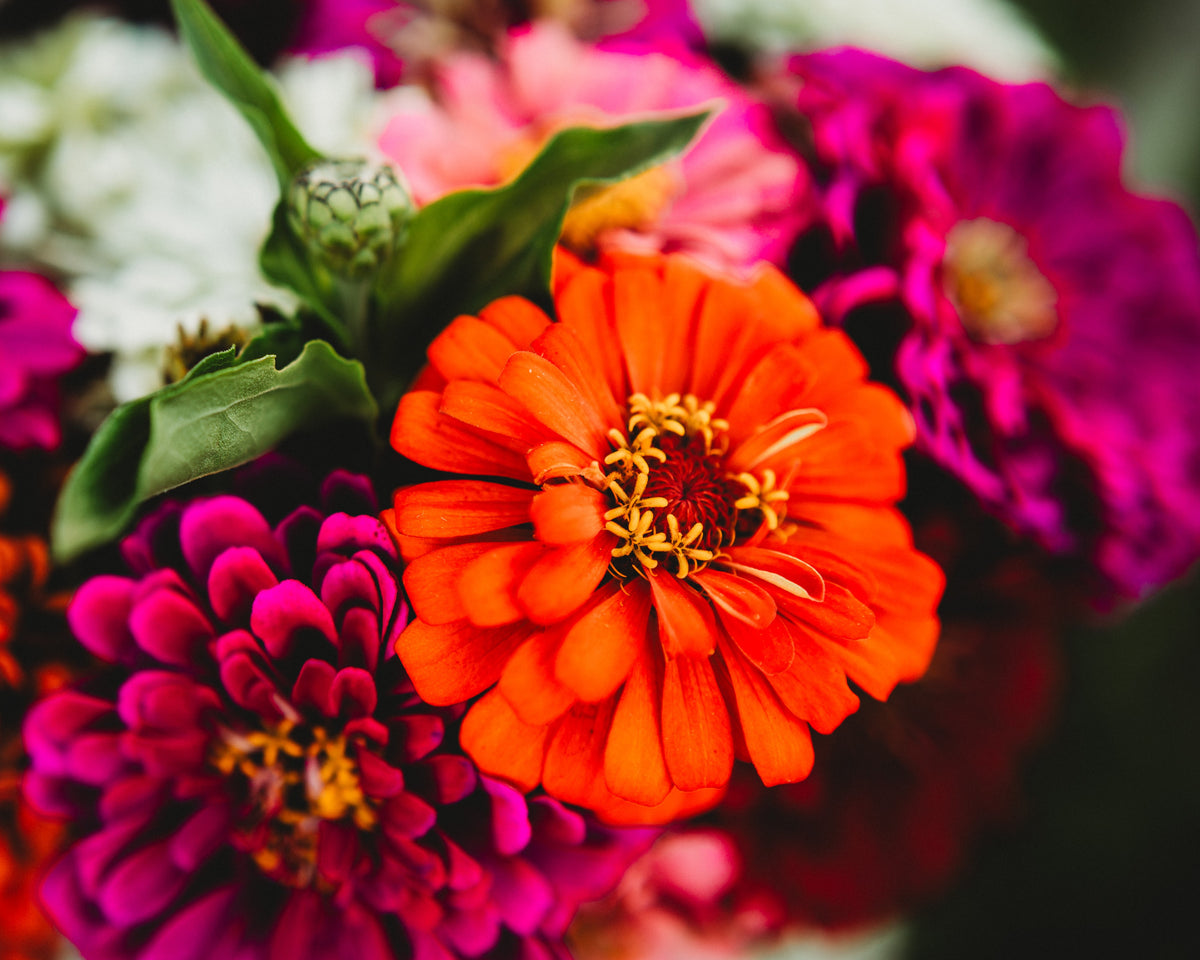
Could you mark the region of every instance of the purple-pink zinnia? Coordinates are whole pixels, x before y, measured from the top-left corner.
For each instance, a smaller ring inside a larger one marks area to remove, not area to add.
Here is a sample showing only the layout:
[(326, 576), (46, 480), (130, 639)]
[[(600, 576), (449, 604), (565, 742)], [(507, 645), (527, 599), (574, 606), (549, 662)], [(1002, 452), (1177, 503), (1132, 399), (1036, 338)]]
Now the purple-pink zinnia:
[(36, 274), (22, 271), (0, 271), (0, 448), (23, 449), (34, 447), (49, 449), (57, 446), (61, 435), (59, 423), (57, 379), (80, 362), (85, 353), (70, 332), (77, 311), (48, 280)]
[(248, 500), (226, 495), (163, 507), (122, 544), (133, 576), (100, 575), (83, 584), (68, 614), (79, 641), (111, 666), (89, 684), (55, 694), (34, 709), (25, 726), (32, 766), (26, 793), (41, 810), (74, 818), (85, 835), (50, 872), (43, 891), (52, 918), (86, 957), (107, 960), (408, 960), (444, 960), (464, 956), (540, 960), (565, 956), (560, 937), (577, 903), (609, 888), (650, 835), (599, 827), (550, 798), (527, 799), (506, 784), (482, 776), (455, 747), (460, 708), (431, 708), (418, 699), (391, 648), (408, 615), (396, 571), (396, 553), (361, 479), (338, 473), (325, 482), (323, 503), (361, 501), (362, 515), (299, 507), (273, 527)]
[(816, 299), (834, 316), (868, 299), (898, 293), (911, 321), (896, 353), (896, 372), (909, 394), (921, 445), (1013, 526), (1057, 551), (1079, 553), (1095, 564), (1109, 590), (1135, 596), (1181, 573), (1200, 553), (1200, 391), (1194, 373), (1200, 361), (1200, 259), (1195, 228), (1177, 204), (1132, 193), (1121, 180), (1123, 137), (1118, 116), (1107, 107), (1070, 105), (1045, 84), (1003, 85), (964, 68), (925, 73), (855, 50), (796, 56), (789, 65), (800, 110), (811, 123), (823, 173), (825, 215), (833, 236), (864, 268), (819, 290)]
[(577, 202), (567, 217), (562, 240), (585, 256), (599, 247), (648, 252), (685, 252), (718, 268), (743, 268), (763, 259), (780, 262), (806, 218), (808, 181), (803, 169), (774, 132), (767, 107), (749, 97), (708, 62), (672, 43), (670, 53), (642, 46), (637, 53), (600, 49), (576, 41), (558, 23), (542, 22), (510, 32), (496, 60), (463, 51), (436, 64), (433, 109), (411, 109), (391, 118), (379, 145), (405, 173), (419, 202), (425, 203), (458, 188), (497, 185), (517, 175), (555, 132), (573, 125), (608, 126), (709, 105), (723, 107), (682, 159), (647, 171)]

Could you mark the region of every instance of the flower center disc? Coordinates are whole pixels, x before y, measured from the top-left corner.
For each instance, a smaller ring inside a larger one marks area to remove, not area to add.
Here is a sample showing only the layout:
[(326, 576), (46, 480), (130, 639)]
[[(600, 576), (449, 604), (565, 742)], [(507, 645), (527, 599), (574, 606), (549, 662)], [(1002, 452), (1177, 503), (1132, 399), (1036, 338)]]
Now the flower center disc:
[(348, 743), (343, 735), (330, 736), (321, 726), (308, 727), (286, 720), (265, 729), (242, 734), (224, 729), (211, 756), (212, 765), (234, 782), (235, 795), (242, 801), (238, 838), (264, 873), (289, 887), (304, 888), (311, 886), (316, 877), (320, 821), (348, 820), (360, 830), (371, 830), (377, 822), (377, 814), (361, 788), (357, 762), (348, 754)]
[(1012, 344), (1045, 338), (1053, 333), (1058, 323), (1056, 291), (1029, 256), (1027, 241), (1010, 226), (985, 218), (958, 222), (948, 233), (944, 263), (944, 280), (946, 292), (957, 309), (964, 328), (973, 339), (986, 344)]
[(732, 475), (725, 464), (728, 422), (714, 417), (715, 404), (675, 393), (660, 401), (636, 394), (629, 398), (626, 433), (614, 429), (608, 433), (614, 450), (604, 460), (610, 471), (604, 478), (614, 507), (605, 513), (606, 529), (619, 538), (610, 569), (621, 578), (654, 569), (664, 562), (681, 580), (703, 569), (740, 536), (750, 536), (763, 525), (775, 530), (786, 511), (787, 492), (775, 488), (775, 474), (765, 469), (761, 477), (747, 473)]

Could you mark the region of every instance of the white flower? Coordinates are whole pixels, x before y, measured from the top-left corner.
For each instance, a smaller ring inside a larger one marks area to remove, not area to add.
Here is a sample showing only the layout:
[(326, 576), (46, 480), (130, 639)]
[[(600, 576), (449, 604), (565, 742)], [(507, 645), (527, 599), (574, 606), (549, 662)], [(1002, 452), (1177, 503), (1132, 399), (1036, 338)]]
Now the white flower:
[(709, 38), (736, 43), (767, 53), (845, 45), (864, 47), (920, 67), (932, 68), (958, 63), (970, 66), (1001, 80), (1016, 82), (1053, 76), (1058, 60), (1047, 43), (1014, 7), (1000, 0), (693, 0), (692, 7)]
[[(164, 31), (91, 17), (73, 19), (19, 49), (0, 52), (0, 192), (10, 197), (0, 232), (0, 257), (57, 275), (80, 312), (75, 334), (91, 351), (115, 353), (110, 382), (119, 401), (139, 396), (159, 385), (163, 347), (175, 340), (178, 323), (193, 331), (204, 317), (214, 329), (257, 322), (256, 302), (290, 308), (291, 296), (267, 284), (258, 271), (258, 250), (268, 230), (279, 191), (270, 163), (242, 117), (200, 77), (185, 50)], [(317, 148), (343, 155), (370, 153), (378, 108), (369, 66), (351, 55), (287, 63), (280, 73), (282, 95), (299, 127)]]

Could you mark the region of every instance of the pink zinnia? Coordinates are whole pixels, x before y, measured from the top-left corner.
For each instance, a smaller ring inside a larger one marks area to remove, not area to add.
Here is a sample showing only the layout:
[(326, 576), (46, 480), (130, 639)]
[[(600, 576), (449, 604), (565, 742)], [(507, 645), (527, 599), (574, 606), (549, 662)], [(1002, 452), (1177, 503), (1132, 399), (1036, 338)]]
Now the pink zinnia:
[(361, 514), (302, 506), (273, 526), (248, 500), (226, 495), (166, 506), (122, 545), (133, 576), (97, 575), (82, 586), (67, 614), (77, 637), (110, 667), (86, 685), (57, 693), (33, 709), (24, 727), (33, 767), (25, 781), (26, 794), (43, 812), (71, 817), (83, 836), (51, 871), (43, 891), (48, 912), (85, 956), (110, 960), (449, 960), (462, 956), (535, 960), (566, 957), (560, 937), (577, 903), (604, 893), (652, 835), (601, 828), (548, 797), (526, 798), (510, 786), (482, 775), (455, 745), (461, 709), (429, 707), (417, 697), (392, 648), (407, 618), (392, 545), (361, 479), (334, 473), (323, 489), (324, 504), (358, 502)]
[(1123, 140), (1118, 117), (1109, 108), (1072, 106), (1043, 84), (1004, 86), (961, 67), (928, 74), (862, 52), (849, 50), (796, 57), (791, 62), (800, 110), (811, 123), (824, 177), (826, 218), (834, 237), (865, 269), (827, 285), (816, 298), (831, 313), (843, 312), (866, 298), (898, 293), (910, 321), (894, 359), (918, 424), (918, 444), (962, 478), (1000, 517), (1055, 550), (1087, 556), (1115, 591), (1135, 596), (1178, 575), (1200, 554), (1200, 438), (1192, 427), (1200, 417), (1195, 371), (1200, 360), (1200, 260), (1195, 229), (1178, 205), (1132, 193), (1121, 180)]
[(85, 352), (70, 333), (77, 310), (47, 280), (36, 274), (20, 271), (0, 271), (0, 448), (23, 449), (34, 447), (49, 449), (57, 446), (61, 434), (57, 410), (58, 400), (57, 379), (80, 362)]
[(779, 262), (804, 221), (808, 183), (802, 168), (773, 133), (767, 107), (749, 98), (707, 61), (676, 50), (676, 55), (646, 50), (638, 54), (601, 50), (577, 42), (558, 24), (540, 23), (509, 34), (497, 62), (469, 52), (451, 56), (437, 67), (434, 86), (435, 109), (404, 112), (391, 119), (379, 144), (404, 171), (422, 204), (458, 188), (497, 185), (518, 173), (552, 134), (570, 125), (608, 126), (650, 117), (661, 111), (679, 112), (723, 101), (725, 106), (681, 160), (651, 170), (576, 203), (564, 226), (564, 241), (578, 252), (615, 247), (642, 252), (683, 251), (718, 267), (745, 267), (763, 259)]

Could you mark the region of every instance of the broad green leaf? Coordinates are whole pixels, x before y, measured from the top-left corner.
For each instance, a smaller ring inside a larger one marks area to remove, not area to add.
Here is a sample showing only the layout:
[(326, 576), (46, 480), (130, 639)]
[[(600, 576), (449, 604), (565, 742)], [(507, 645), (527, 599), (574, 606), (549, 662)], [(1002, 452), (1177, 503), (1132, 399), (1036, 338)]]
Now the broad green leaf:
[(410, 224), (406, 245), (376, 290), (381, 362), (389, 364), (386, 400), (423, 361), (424, 348), (456, 314), (473, 311), (499, 297), (518, 293), (548, 308), (552, 254), (567, 211), (577, 192), (623, 180), (668, 160), (685, 149), (712, 114), (710, 109), (681, 116), (636, 122), (609, 128), (573, 127), (557, 133), (516, 180), (498, 188), (466, 190), (448, 195), (421, 209)]
[(181, 36), (190, 49), (202, 73), (242, 114), (253, 129), (270, 157), (284, 191), (296, 172), (307, 163), (320, 158), (320, 154), (308, 144), (288, 116), (268, 78), (203, 0), (172, 0), (172, 6)]
[(326, 342), (310, 340), (294, 361), (277, 370), (273, 355), (236, 363), (232, 349), (205, 359), (185, 379), (117, 409), (100, 428), (67, 480), (53, 519), (52, 538), (55, 556), (62, 562), (118, 536), (146, 500), (193, 480), (243, 464), (269, 451), (290, 434), (337, 419), (355, 418), (373, 422), (378, 415), (360, 364), (338, 356)]

